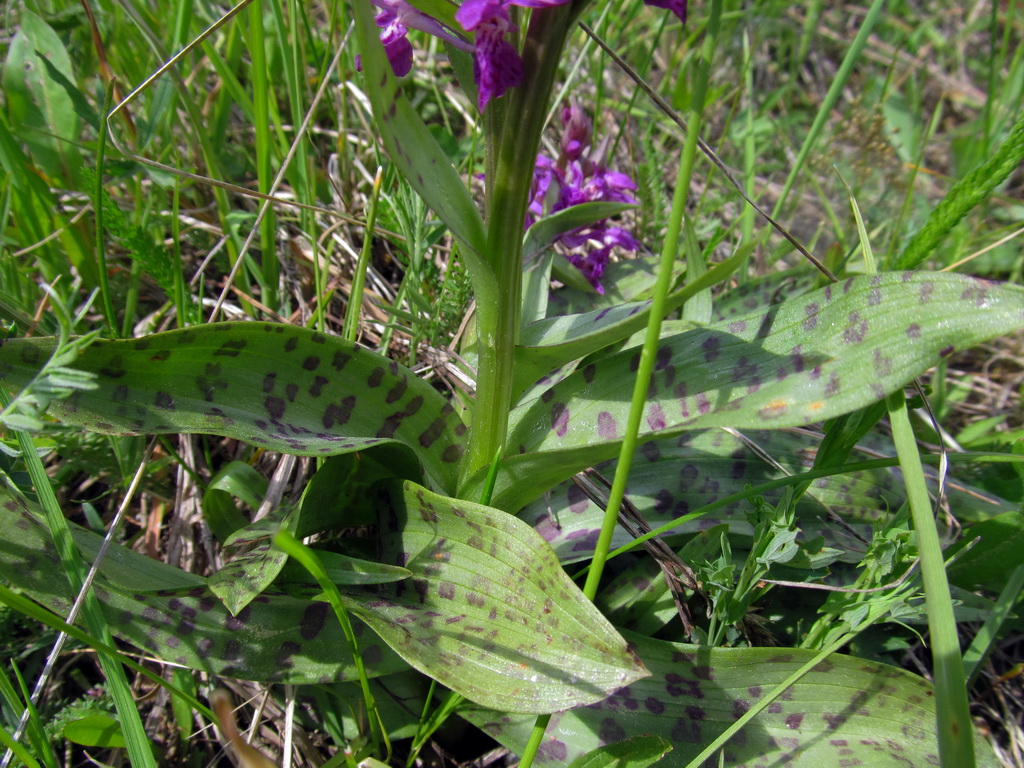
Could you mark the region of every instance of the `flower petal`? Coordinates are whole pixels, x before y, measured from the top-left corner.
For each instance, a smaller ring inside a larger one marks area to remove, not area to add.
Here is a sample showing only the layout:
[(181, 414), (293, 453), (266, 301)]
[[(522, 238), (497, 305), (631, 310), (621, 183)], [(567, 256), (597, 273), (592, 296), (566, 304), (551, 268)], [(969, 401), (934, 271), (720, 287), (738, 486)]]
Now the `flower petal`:
[(687, 0), (644, 0), (646, 5), (666, 9), (675, 14), (684, 25), (686, 21), (687, 9)]
[(502, 96), (507, 89), (519, 85), (523, 77), (523, 68), (522, 61), (514, 47), (504, 40), (503, 31), (495, 24), (487, 24), (477, 29), (475, 58), (474, 63), (474, 79), (478, 88), (478, 108), (482, 113), (490, 100)]

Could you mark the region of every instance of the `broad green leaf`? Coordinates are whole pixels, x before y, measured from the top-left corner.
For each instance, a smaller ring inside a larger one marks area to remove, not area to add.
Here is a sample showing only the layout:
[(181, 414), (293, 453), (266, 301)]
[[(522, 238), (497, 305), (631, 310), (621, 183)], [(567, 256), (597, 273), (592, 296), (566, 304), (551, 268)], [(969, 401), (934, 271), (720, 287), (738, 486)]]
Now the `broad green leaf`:
[(68, 741), (85, 746), (108, 748), (125, 748), (125, 743), (120, 724), (116, 719), (107, 715), (93, 715), (69, 722), (62, 730), (62, 734)]
[(671, 745), (666, 739), (658, 736), (641, 735), (599, 748), (580, 757), (572, 763), (571, 768), (645, 768), (656, 763), (673, 749)]
[(959, 551), (978, 538), (977, 542), (960, 555), (949, 567), (949, 579), (955, 584), (966, 587), (974, 587), (978, 585), (994, 585), (999, 589), (1015, 568), (1024, 563), (1024, 514), (1018, 509), (981, 522), (964, 530), (959, 542), (947, 556)]
[(352, 602), (347, 607), (383, 637), (409, 664), (478, 704), (513, 712), (545, 713), (598, 701), (608, 693), (646, 674), (615, 630), (567, 576), (551, 550), (535, 532), (516, 518), (491, 508), (438, 496), (415, 484), (395, 482), (382, 489), (380, 531), (382, 561), (404, 566), (414, 574), (410, 580), (380, 587), (373, 594), (343, 593)]
[[(337, 585), (364, 585), (394, 582), (409, 578), (413, 574), (406, 568), (348, 556), (338, 553), (315, 548), (315, 552), (330, 580)], [(314, 584), (307, 570), (289, 561), (282, 570), (282, 576), (288, 583), (306, 582)], [(315, 599), (327, 599), (321, 597)]]
[[(920, 677), (894, 667), (836, 654), (817, 666), (723, 747), (725, 766), (785, 765), (791, 768), (839, 768), (843, 766), (938, 765), (933, 687)], [(665, 765), (683, 766), (775, 686), (816, 655), (813, 651), (786, 648), (713, 648), (685, 645), (628, 634), (628, 639), (653, 675), (627, 686), (601, 702), (554, 715), (537, 759), (550, 768), (569, 765), (581, 755), (639, 733), (662, 736), (674, 747)], [(477, 709), (459, 713), (516, 753), (522, 751), (533, 725), (532, 719)], [(999, 766), (990, 746), (977, 739), (975, 744), (979, 767), (986, 768)], [(709, 765), (720, 765), (716, 756)]]
[(801, 269), (768, 274), (733, 288), (715, 297), (712, 306), (712, 320), (717, 321), (730, 321), (755, 312), (765, 310), (781, 301), (790, 300), (822, 286), (820, 281), (824, 278)]
[[(646, 442), (635, 454), (627, 494), (631, 503), (652, 527), (657, 527), (728, 496), (781, 477), (783, 473), (760, 458), (738, 438), (723, 430), (696, 430), (676, 437)], [(565, 481), (524, 507), (517, 515), (536, 529), (552, 546), (564, 564), (591, 558), (602, 522), (605, 508), (593, 502), (573, 481)], [(898, 499), (891, 474), (883, 472), (857, 483), (848, 477), (834, 478), (826, 503), (836, 503), (840, 484), (845, 504), (837, 510), (856, 526), (879, 514), (879, 508)], [(777, 460), (785, 472), (800, 472), (814, 446), (807, 438), (781, 431), (775, 432), (761, 431), (746, 433), (747, 438)], [(693, 533), (720, 522), (728, 522), (731, 533), (749, 536), (753, 532), (744, 512), (752, 508), (749, 502), (736, 500), (705, 516), (677, 525), (669, 535)], [(617, 460), (599, 463), (594, 467), (609, 480), (614, 476)], [(810, 522), (825, 510), (806, 500), (801, 508)], [(611, 545), (614, 549), (631, 541), (627, 532), (617, 526)], [(761, 494), (770, 502), (777, 501), (781, 491)], [(814, 485), (808, 494), (826, 490)]]
[[(115, 545), (104, 558), (95, 589), (114, 634), (159, 657), (209, 674), (272, 682), (307, 683), (350, 680), (356, 676), (351, 653), (338, 625), (331, 620), (328, 604), (278, 595), (261, 595), (233, 617), (206, 586), (206, 580)], [(0, 577), (51, 609), (66, 614), (74, 598), (63, 575), (51, 565), (57, 558), (49, 532), (25, 499), (10, 489), (0, 484), (0, 530), (8, 532), (0, 541)], [(404, 668), (405, 664), (363, 624), (356, 627), (365, 664), (371, 675), (389, 674)], [(103, 539), (74, 525), (75, 542), (88, 562), (94, 558)]]
[[(75, 368), (96, 374), (98, 387), (54, 404), (50, 410), (66, 423), (112, 434), (201, 433), (225, 435), (285, 453), (321, 456), (344, 453), (387, 442), (403, 444), (418, 457), (429, 479), (443, 489), (453, 487), (465, 426), (441, 394), (397, 363), (338, 338), (287, 325), (263, 323), (223, 323), (158, 334), (137, 340), (95, 342), (75, 361)], [(11, 339), (0, 345), (0, 384), (14, 389), (28, 382), (55, 348), (53, 339)]]
[[(735, 320), (682, 333), (662, 340), (641, 424), (641, 441), (714, 425), (742, 429), (791, 427), (819, 421), (861, 408), (885, 396), (951, 353), (1024, 326), (1024, 288), (950, 274), (892, 273), (849, 280)], [(539, 398), (512, 411), (507, 456), (501, 463), (492, 503), (500, 508), (514, 510), (557, 482), (617, 453), (627, 419), (639, 349), (633, 348), (583, 366)], [(460, 493), (470, 498), (483, 479), (479, 472)]]
[[(579, 314), (542, 319), (529, 324), (524, 328), (516, 351), (516, 381), (520, 390), (557, 368), (627, 338), (645, 328), (648, 322), (651, 300), (645, 300)], [(675, 311), (690, 298), (725, 280), (744, 261), (744, 253), (739, 253), (715, 266), (703, 275), (669, 296), (666, 303), (666, 311)]]
[(211, 480), (204, 494), (202, 507), (204, 518), (214, 534), (222, 543), (235, 531), (245, 526), (248, 522), (235, 505), (235, 497), (239, 498), (253, 510), (258, 509), (266, 492), (268, 484), (267, 480), (249, 464), (235, 460), (223, 466)]
[[(636, 451), (627, 492), (629, 499), (653, 528), (754, 487), (809, 470), (819, 447), (816, 439), (802, 432), (754, 430), (742, 432), (749, 445), (725, 430), (696, 430), (677, 437), (650, 441)], [(895, 466), (842, 472), (814, 480), (797, 505), (798, 523), (807, 536), (824, 534), (829, 545), (850, 550), (852, 560), (864, 545), (847, 532), (851, 530), (870, 542), (872, 524), (902, 505), (906, 498)], [(572, 481), (565, 481), (525, 506), (517, 515), (536, 529), (550, 544), (564, 564), (591, 558), (605, 510), (590, 500)], [(965, 485), (958, 477), (962, 471), (954, 464), (946, 489), (954, 509), (966, 519), (986, 518), (1015, 508), (1013, 504)], [(700, 517), (677, 525), (671, 533), (690, 534), (720, 522), (728, 523), (731, 534), (750, 537), (752, 530), (745, 513), (753, 508), (749, 500), (738, 497)], [(891, 443), (865, 439), (849, 460), (853, 462), (895, 455)], [(596, 464), (596, 469), (608, 479), (614, 476), (617, 460)], [(629, 543), (630, 536), (619, 527), (613, 535), (612, 548)], [(782, 489), (758, 492), (770, 503), (777, 503)], [(840, 516), (849, 528), (828, 524), (830, 512)], [(934, 488), (937, 480), (933, 469), (928, 469), (929, 485)], [(777, 466), (768, 463), (762, 456), (771, 456)]]

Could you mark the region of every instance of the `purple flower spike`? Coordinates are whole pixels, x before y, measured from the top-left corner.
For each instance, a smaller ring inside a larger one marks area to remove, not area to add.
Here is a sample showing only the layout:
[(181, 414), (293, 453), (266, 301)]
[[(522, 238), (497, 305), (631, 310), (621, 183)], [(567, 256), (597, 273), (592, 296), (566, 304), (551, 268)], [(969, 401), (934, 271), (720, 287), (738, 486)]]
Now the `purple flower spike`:
[(670, 11), (676, 15), (685, 26), (686, 21), (687, 11), (687, 0), (644, 0), (645, 4), (654, 7), (662, 8)]
[[(544, 216), (579, 204), (598, 201), (636, 203), (632, 193), (637, 187), (626, 174), (608, 170), (600, 159), (604, 150), (591, 147), (592, 127), (589, 119), (577, 104), (573, 103), (562, 109), (563, 136), (560, 141), (561, 153), (556, 161), (542, 154), (536, 160), (531, 198), (527, 218), (527, 227)], [(629, 251), (637, 251), (641, 245), (630, 233), (606, 219), (561, 234), (556, 241), (563, 255), (578, 268), (598, 294), (605, 293), (601, 281), (613, 249), (618, 248)]]

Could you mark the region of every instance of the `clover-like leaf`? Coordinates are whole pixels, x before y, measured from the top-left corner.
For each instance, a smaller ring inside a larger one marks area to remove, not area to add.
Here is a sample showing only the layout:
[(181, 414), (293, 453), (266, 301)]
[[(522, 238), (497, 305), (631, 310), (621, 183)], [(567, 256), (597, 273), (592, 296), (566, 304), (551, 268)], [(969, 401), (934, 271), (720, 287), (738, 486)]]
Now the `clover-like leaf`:
[(410, 664), (474, 702), (512, 712), (545, 713), (598, 701), (614, 690), (647, 674), (620, 636), (564, 572), (553, 552), (529, 526), (499, 510), (439, 496), (416, 484), (394, 482), (382, 489), (380, 533), (384, 561), (405, 567), (413, 574), (408, 580), (379, 587), (372, 593), (343, 592), (350, 610), (364, 620)]
[[(79, 355), (74, 368), (95, 374), (96, 389), (77, 392), (50, 408), (63, 422), (111, 434), (201, 433), (225, 435), (285, 453), (322, 456), (350, 452), (386, 442), (403, 444), (417, 456), (431, 482), (444, 489), (453, 486), (466, 425), (438, 392), (397, 363), (338, 338), (287, 325), (243, 322), (202, 326), (123, 341), (96, 341)], [(9, 339), (0, 344), (0, 386), (19, 387), (30, 381), (55, 346), (54, 339)]]
[[(837, 768), (841, 766), (938, 765), (934, 691), (927, 681), (901, 669), (836, 653), (813, 669), (724, 745), (725, 766), (784, 765), (794, 768)], [(783, 648), (713, 648), (685, 645), (630, 634), (626, 635), (653, 675), (623, 688), (601, 702), (554, 715), (537, 759), (550, 768), (569, 765), (579, 756), (639, 733), (661, 736), (673, 746), (667, 765), (684, 766), (771, 690), (816, 655), (813, 651)], [(521, 753), (533, 726), (533, 720), (485, 710), (466, 710), (459, 713), (513, 751)], [(998, 764), (990, 746), (976, 738), (978, 766), (995, 768)], [(705, 765), (719, 766), (718, 756)]]

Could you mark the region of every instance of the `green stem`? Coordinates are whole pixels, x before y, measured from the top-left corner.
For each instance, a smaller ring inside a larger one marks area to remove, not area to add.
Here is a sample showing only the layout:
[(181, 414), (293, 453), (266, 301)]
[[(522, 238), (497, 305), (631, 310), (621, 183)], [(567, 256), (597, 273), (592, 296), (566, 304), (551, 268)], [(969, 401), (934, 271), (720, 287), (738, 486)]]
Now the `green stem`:
[(373, 237), (378, 204), (382, 181), (383, 169), (379, 166), (375, 177), (368, 209), (366, 228), (363, 245), (354, 272), (343, 328), (342, 337), (354, 343), (358, 337), (360, 313), (365, 283), (365, 278), (371, 257)]
[[(477, 301), (477, 333), (478, 361), (476, 401), (467, 452), (462, 468), (462, 479), (489, 465), (498, 451), (503, 452), (513, 394), (514, 351), (518, 340), (521, 318), (523, 226), (533, 177), (534, 163), (560, 56), (573, 16), (572, 8), (564, 6), (533, 12), (522, 55), (525, 74), (523, 82), (505, 96), (506, 104), (490, 103), (485, 116), (488, 141), (487, 258), (495, 274), (498, 288), (494, 301)], [(506, 116), (514, 116), (515, 130), (503, 131)]]
[(937, 731), (940, 763), (943, 768), (972, 768), (975, 764), (972, 734), (973, 727), (970, 715), (962, 657), (942, 550), (925, 481), (920, 457), (909, 418), (905, 397), (901, 390), (887, 397), (894, 440), (902, 471), (918, 545), (926, 603), (936, 692)]
[(722, 13), (722, 0), (712, 0), (709, 19), (696, 74), (685, 139), (677, 176), (668, 228), (662, 250), (657, 284), (650, 311), (650, 318), (638, 368), (629, 417), (601, 530), (583, 592), (593, 601), (595, 597), (611, 543), (638, 439), (639, 428), (647, 400), (647, 392), (655, 361), (667, 299), (672, 280), (672, 266), (679, 250), (679, 236), (682, 228), (701, 126), (701, 120)]

